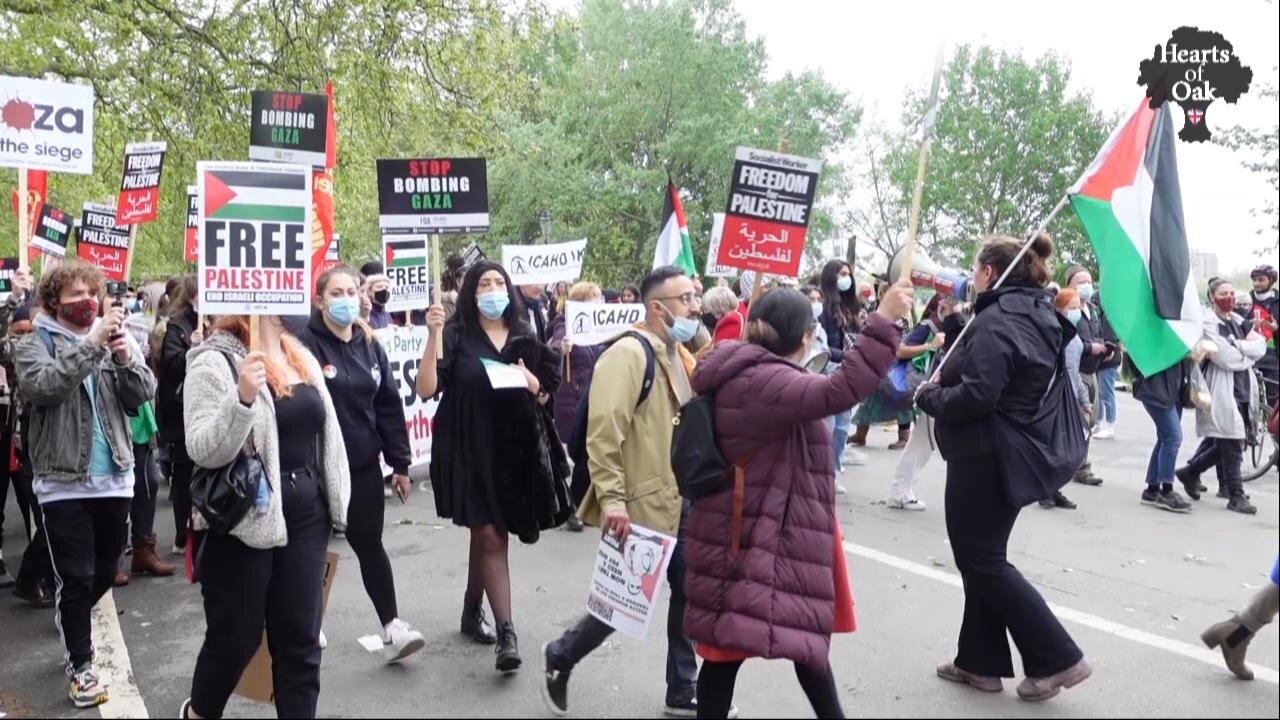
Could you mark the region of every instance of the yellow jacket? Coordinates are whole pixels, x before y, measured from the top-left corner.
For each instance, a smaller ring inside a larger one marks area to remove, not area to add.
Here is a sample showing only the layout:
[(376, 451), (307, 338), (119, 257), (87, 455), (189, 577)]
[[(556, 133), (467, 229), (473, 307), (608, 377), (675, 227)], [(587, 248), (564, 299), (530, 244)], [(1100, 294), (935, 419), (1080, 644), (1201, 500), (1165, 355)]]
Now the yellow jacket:
[[(634, 338), (619, 339), (597, 359), (590, 389), (588, 425), (586, 442), (592, 483), (578, 511), (585, 524), (600, 526), (605, 512), (624, 507), (633, 523), (674, 536), (677, 532), (682, 504), (670, 462), (673, 429), (680, 407), (674, 392), (665, 342), (642, 326), (635, 329), (648, 340), (655, 354), (655, 380), (647, 400), (638, 407), (646, 361), (643, 349)], [(691, 380), (693, 373), (694, 359), (683, 346), (678, 353)]]

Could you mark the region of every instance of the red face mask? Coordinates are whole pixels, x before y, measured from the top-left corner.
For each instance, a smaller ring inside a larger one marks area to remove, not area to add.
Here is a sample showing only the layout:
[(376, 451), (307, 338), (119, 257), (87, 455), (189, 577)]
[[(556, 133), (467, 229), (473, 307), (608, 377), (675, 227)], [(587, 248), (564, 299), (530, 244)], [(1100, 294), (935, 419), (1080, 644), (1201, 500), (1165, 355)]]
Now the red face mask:
[(58, 309), (58, 318), (78, 328), (86, 328), (91, 327), (99, 312), (99, 304), (97, 299), (92, 297), (66, 304), (60, 305)]
[(1235, 307), (1235, 297), (1216, 297), (1214, 300), (1215, 305), (1224, 313), (1233, 312)]

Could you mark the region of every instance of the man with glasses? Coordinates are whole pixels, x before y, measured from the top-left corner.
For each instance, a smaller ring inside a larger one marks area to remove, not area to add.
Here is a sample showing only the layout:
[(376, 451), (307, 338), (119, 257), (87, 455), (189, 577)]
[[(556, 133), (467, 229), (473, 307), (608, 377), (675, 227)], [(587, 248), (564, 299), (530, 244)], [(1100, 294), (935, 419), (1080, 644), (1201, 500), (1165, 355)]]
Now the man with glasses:
[[(587, 444), (591, 485), (578, 513), (585, 523), (612, 533), (624, 544), (632, 523), (670, 535), (678, 535), (683, 525), (683, 505), (670, 464), (673, 424), (682, 406), (692, 400), (693, 357), (683, 345), (695, 336), (701, 321), (691, 317), (696, 292), (692, 280), (676, 267), (655, 269), (643, 282), (639, 293), (647, 311), (643, 324), (614, 341), (598, 359), (589, 392)], [(694, 651), (683, 630), (685, 604), (683, 544), (678, 541), (667, 575), (671, 590), (667, 627), (668, 650), (665, 713), (671, 717), (696, 717), (697, 666)], [(544, 647), (545, 673), (544, 698), (553, 712), (561, 716), (568, 712), (567, 685), (574, 667), (613, 633), (613, 628), (587, 614), (560, 638)], [(652, 386), (645, 395), (646, 367), (654, 367)]]

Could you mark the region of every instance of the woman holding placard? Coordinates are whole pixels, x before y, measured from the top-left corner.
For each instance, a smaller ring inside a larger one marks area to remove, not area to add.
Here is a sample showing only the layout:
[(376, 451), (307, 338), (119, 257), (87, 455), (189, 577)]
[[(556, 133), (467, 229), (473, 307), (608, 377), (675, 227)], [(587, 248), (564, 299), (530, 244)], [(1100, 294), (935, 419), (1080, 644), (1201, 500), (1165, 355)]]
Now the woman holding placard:
[[(564, 481), (569, 469), (547, 404), (561, 381), (561, 354), (536, 340), (520, 295), (502, 266), (482, 261), (468, 271), (459, 294), (456, 313), (446, 326), (443, 307), (433, 306), (428, 315), (429, 339), (419, 367), (415, 388), (423, 398), (443, 393), (437, 414), (430, 471), (438, 514), (471, 531), (468, 577), (461, 623), (462, 633), (483, 644), (497, 643), (496, 669), (511, 673), (522, 665), (512, 618), (508, 550), (509, 534), (517, 534), (523, 542), (535, 542), (538, 531), (562, 524), (573, 511)], [(497, 623), (497, 636), (488, 628), (481, 602), (486, 594)], [(437, 360), (437, 346), (442, 342), (441, 359)]]

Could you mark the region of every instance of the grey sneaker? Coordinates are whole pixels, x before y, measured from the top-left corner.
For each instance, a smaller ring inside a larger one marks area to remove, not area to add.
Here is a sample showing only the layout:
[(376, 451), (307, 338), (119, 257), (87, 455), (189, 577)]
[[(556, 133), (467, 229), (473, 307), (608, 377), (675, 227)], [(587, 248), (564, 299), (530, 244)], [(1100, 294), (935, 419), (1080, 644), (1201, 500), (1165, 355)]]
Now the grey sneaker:
[(1088, 679), (1092, 673), (1092, 668), (1087, 659), (1082, 658), (1076, 664), (1061, 672), (1045, 678), (1036, 678), (1026, 677), (1017, 688), (1017, 693), (1022, 700), (1029, 702), (1042, 702), (1057, 696), (1063, 688), (1073, 688)]
[(952, 663), (946, 663), (937, 667), (936, 672), (940, 678), (953, 682), (967, 685), (983, 692), (996, 693), (1003, 691), (1003, 684), (1001, 678), (976, 675), (959, 668)]
[(77, 708), (85, 709), (101, 705), (109, 701), (109, 695), (105, 686), (101, 685), (98, 677), (91, 663), (85, 663), (74, 671), (69, 682), (68, 696)]
[(1191, 512), (1192, 507), (1190, 503), (1175, 491), (1171, 489), (1161, 491), (1149, 486), (1142, 494), (1140, 503), (1171, 512), (1184, 514)]

